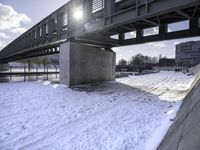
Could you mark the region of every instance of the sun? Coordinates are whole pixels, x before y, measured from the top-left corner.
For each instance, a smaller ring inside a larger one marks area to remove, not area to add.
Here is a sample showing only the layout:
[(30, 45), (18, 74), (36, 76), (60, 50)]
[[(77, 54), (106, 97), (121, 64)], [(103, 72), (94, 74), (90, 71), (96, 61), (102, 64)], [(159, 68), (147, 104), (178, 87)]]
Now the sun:
[(81, 7), (78, 7), (74, 9), (74, 11), (73, 16), (75, 20), (79, 21), (83, 19), (83, 11)]

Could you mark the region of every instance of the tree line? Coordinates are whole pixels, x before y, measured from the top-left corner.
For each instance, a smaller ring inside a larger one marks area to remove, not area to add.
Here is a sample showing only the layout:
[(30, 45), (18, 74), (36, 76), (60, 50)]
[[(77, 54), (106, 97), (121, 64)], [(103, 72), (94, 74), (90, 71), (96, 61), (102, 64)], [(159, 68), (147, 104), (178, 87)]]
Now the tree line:
[(140, 54), (133, 55), (135, 56), (130, 57), (128, 61), (124, 59), (121, 59), (119, 60), (117, 65), (132, 65), (139, 66), (143, 66), (151, 64), (158, 64), (159, 62), (159, 58), (157, 57), (145, 56), (139, 53)]
[(57, 68), (59, 64), (59, 60), (58, 58), (52, 59), (47, 56), (40, 56), (42, 57), (37, 57), (29, 58), (21, 60), (15, 61), (22, 64), (27, 64), (28, 66), (28, 71), (30, 71), (32, 67), (33, 69), (34, 67), (35, 66), (44, 68), (44, 73), (45, 71), (47, 68), (47, 67), (51, 66), (55, 66), (53, 67)]

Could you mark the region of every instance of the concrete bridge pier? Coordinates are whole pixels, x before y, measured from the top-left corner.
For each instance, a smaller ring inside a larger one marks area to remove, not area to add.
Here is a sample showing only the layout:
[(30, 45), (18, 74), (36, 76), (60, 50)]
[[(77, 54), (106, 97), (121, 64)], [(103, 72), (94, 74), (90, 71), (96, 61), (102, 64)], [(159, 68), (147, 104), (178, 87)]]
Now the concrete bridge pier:
[(88, 84), (98, 82), (115, 80), (115, 67), (116, 55), (114, 52), (110, 51), (105, 51), (98, 48), (93, 47), (72, 42), (67, 42), (60, 45), (60, 83), (63, 84), (70, 86), (80, 85), (84, 84)]

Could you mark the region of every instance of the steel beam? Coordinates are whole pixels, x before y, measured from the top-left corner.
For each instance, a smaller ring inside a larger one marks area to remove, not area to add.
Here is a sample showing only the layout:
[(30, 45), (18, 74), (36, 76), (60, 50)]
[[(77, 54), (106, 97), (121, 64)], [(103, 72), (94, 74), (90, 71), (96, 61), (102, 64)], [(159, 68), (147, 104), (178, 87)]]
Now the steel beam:
[(176, 12), (181, 15), (187, 19), (191, 19), (192, 17), (184, 12), (180, 10), (177, 10)]
[(183, 38), (187, 38), (191, 37), (198, 36), (200, 35), (200, 28), (198, 22), (198, 18), (195, 18), (190, 20), (190, 28), (188, 30), (184, 30), (172, 32), (167, 32), (167, 25), (163, 25), (159, 26), (159, 34), (157, 35), (146, 36), (142, 36), (142, 31), (140, 30), (137, 31), (136, 38), (120, 41), (123, 46), (128, 45), (142, 44), (143, 43), (154, 42), (158, 41), (169, 40)]
[[(72, 0), (51, 14), (12, 42), (0, 52), (0, 60), (5, 61), (10, 61), (21, 58), (50, 54), (54, 52), (44, 52), (48, 48), (52, 49), (55, 45), (58, 46), (65, 41), (74, 41), (90, 45), (101, 47), (110, 47), (115, 46), (136, 44), (148, 42), (196, 36), (200, 34), (199, 30), (198, 19), (200, 16), (198, 9), (200, 5), (200, 0), (150, 0), (146, 1), (142, 0), (124, 0), (117, 2), (114, 0), (101, 0), (101, 9), (96, 12), (93, 12), (94, 0)], [(190, 19), (190, 29), (188, 30), (169, 33), (167, 31), (167, 24), (185, 20)], [(84, 13), (84, 19), (81, 21), (75, 21), (73, 17), (73, 9), (78, 6), (82, 6)], [(159, 35), (143, 36), (143, 30), (146, 28), (153, 27), (155, 26), (159, 26)], [(125, 32), (136, 31), (136, 38), (125, 40)], [(115, 34), (119, 34), (119, 40), (110, 39), (109, 37)], [(63, 24), (65, 14), (67, 14), (67, 25)], [(38, 53), (34, 51), (38, 49)]]

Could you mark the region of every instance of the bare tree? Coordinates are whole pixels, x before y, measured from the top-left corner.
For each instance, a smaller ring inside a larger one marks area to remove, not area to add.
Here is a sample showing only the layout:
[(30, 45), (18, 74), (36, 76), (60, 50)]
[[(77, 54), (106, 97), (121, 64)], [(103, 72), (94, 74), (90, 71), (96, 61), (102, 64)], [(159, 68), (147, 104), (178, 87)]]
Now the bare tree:
[(118, 63), (118, 65), (127, 65), (127, 61), (124, 59), (120, 59)]
[(129, 60), (129, 64), (135, 65), (135, 56), (132, 56)]
[(145, 57), (141, 54), (137, 54), (135, 57), (135, 64), (139, 66), (146, 64), (145, 63)]
[(41, 61), (44, 68), (44, 73), (46, 70), (46, 69), (50, 63), (50, 62), (47, 56), (45, 56), (41, 58)]
[(26, 58), (26, 62), (28, 66), (28, 72), (30, 72), (32, 67), (33, 67), (33, 59), (32, 58), (28, 58), (27, 60)]

